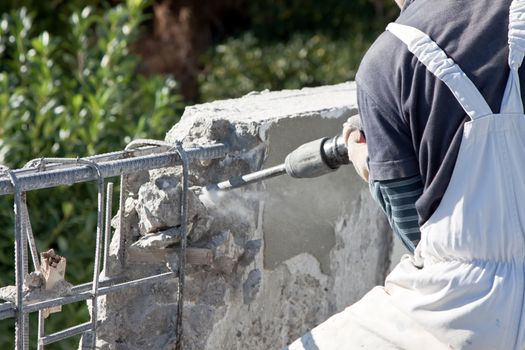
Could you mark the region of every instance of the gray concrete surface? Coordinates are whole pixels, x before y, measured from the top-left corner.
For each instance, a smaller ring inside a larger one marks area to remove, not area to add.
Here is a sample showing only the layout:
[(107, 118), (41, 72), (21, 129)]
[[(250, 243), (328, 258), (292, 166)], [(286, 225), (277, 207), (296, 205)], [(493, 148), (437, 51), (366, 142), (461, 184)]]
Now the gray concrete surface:
[[(206, 266), (190, 266), (187, 271), (184, 316), (184, 349), (279, 349), (344, 307), (357, 300), (373, 286), (382, 283), (390, 265), (391, 235), (387, 222), (369, 194), (367, 185), (355, 175), (351, 166), (313, 180), (297, 180), (284, 176), (222, 194), (191, 196), (189, 246), (213, 250), (214, 261)], [(202, 186), (281, 163), (288, 152), (305, 142), (324, 136), (332, 136), (339, 132), (344, 121), (357, 112), (354, 83), (287, 91), (254, 93), (238, 99), (221, 101), (188, 107), (181, 121), (171, 129), (166, 138), (170, 143), (180, 139), (186, 145), (224, 142), (231, 146), (231, 153), (223, 160), (191, 163), (190, 181), (193, 186)], [(177, 229), (180, 219), (173, 211), (178, 205), (180, 168), (169, 168), (129, 177), (124, 185), (126, 204), (122, 226), (114, 219), (116, 231), (113, 239), (109, 275), (123, 274), (135, 278), (165, 271), (166, 250), (178, 244), (177, 240), (162, 241), (167, 233)], [(103, 321), (98, 337), (98, 347), (109, 349), (172, 349), (175, 341), (176, 280), (123, 292), (103, 299), (100, 305)], [(138, 261), (132, 253), (135, 248), (152, 258)]]
[(410, 254), (409, 250), (405, 247), (399, 238), (393, 234), (392, 233), (393, 239), (393, 246), (391, 256), (391, 260), (389, 269), (389, 273), (400, 261), (402, 256), (406, 254)]

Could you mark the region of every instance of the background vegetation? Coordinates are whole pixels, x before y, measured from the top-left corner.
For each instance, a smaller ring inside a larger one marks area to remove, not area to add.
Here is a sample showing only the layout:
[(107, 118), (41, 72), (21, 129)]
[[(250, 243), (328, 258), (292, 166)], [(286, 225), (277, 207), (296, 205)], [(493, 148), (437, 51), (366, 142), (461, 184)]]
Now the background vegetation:
[[(133, 45), (146, 36), (162, 35), (155, 25), (156, 8), (170, 0), (154, 2), (137, 0), (117, 1), (89, 0), (3, 0), (0, 5), (0, 162), (14, 168), (23, 166), (29, 160), (43, 156), (60, 157), (76, 157), (122, 149), (131, 139), (142, 137), (161, 138), (179, 118), (190, 94), (176, 81), (185, 79), (176, 70), (155, 74), (155, 68), (141, 75), (148, 57)], [(193, 102), (240, 96), (252, 90), (296, 88), (343, 82), (353, 78), (362, 55), (384, 24), (396, 14), (394, 7), (382, 1), (356, 0), (326, 0), (322, 2), (310, 0), (236, 0), (237, 22), (224, 14), (219, 31), (214, 18), (207, 44), (198, 49), (196, 69), (190, 78), (197, 82), (198, 94), (192, 96)], [(67, 279), (75, 284), (90, 281), (96, 221), (96, 194), (94, 185), (86, 184), (28, 193), (32, 223), (40, 252), (53, 247), (68, 258)], [(0, 197), (0, 286), (14, 283), (12, 196)], [(66, 306), (62, 313), (52, 315), (47, 325), (47, 332), (53, 332), (88, 320), (87, 309), (83, 303)], [(0, 321), (0, 348), (13, 348), (13, 322), (13, 319)], [(47, 347), (51, 349), (73, 349), (78, 342), (77, 338)], [(185, 1), (197, 10), (199, 1)], [(206, 25), (189, 27), (198, 31)], [(170, 7), (170, 11), (179, 11), (180, 7)]]
[(203, 69), (199, 76), (199, 88), (203, 100), (237, 97), (254, 90), (268, 89), (272, 90), (289, 89), (338, 83), (354, 79), (362, 55), (373, 40), (389, 20), (393, 19), (398, 12), (393, 1), (347, 0), (326, 0), (322, 2), (314, 0), (257, 0), (248, 2), (249, 22), (247, 28), (234, 36), (226, 38), (212, 47), (203, 58)]

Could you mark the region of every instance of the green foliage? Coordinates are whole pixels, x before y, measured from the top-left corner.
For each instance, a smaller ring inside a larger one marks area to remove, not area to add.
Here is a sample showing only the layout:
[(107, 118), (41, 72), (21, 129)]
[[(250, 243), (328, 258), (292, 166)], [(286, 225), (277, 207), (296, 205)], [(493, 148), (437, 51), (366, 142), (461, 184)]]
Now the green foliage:
[(290, 40), (283, 42), (264, 44), (252, 34), (248, 33), (239, 38), (229, 39), (224, 43), (215, 47), (208, 55), (205, 61), (206, 67), (199, 77), (202, 96), (204, 100), (211, 100), (236, 97), (242, 96), (250, 91), (268, 89), (272, 90), (293, 89), (309, 86), (314, 86), (339, 83), (353, 79), (360, 60), (369, 43), (362, 35), (357, 34), (349, 40), (340, 39), (336, 40), (320, 34), (313, 35), (301, 34), (294, 34)]
[(335, 38), (344, 38), (349, 33), (368, 33), (383, 29), (385, 20), (390, 19), (398, 13), (394, 1), (388, 0), (325, 0), (321, 2), (317, 0), (257, 0), (248, 2), (249, 14), (252, 21), (251, 30), (256, 37), (271, 41), (288, 39), (296, 32), (309, 33), (322, 33)]
[[(3, 163), (11, 167), (22, 167), (28, 160), (42, 156), (59, 157), (76, 157), (122, 149), (131, 139), (143, 137), (161, 138), (168, 127), (174, 124), (182, 108), (181, 98), (173, 92), (177, 84), (171, 79), (158, 77), (144, 78), (136, 74), (138, 60), (127, 51), (143, 19), (144, 2), (140, 0), (128, 0), (125, 5), (119, 5), (99, 14), (88, 7), (73, 13), (68, 20), (69, 31), (61, 38), (45, 32), (35, 34), (32, 27), (33, 17), (25, 8), (3, 16), (0, 21), (0, 154)], [(92, 277), (96, 220), (96, 185), (86, 184), (29, 193), (28, 198), (33, 227), (40, 252), (53, 247), (68, 258), (68, 270), (66, 278), (73, 283), (88, 282)], [(13, 283), (13, 247), (12, 198), (4, 197), (0, 199), (0, 249), (4, 252), (0, 256), (0, 286)], [(67, 307), (63, 313), (51, 316), (47, 332), (59, 330), (87, 320), (87, 310), (84, 302)], [(13, 348), (12, 320), (0, 322), (0, 348)], [(50, 349), (76, 349), (78, 339), (46, 347)]]
[(94, 9), (101, 9), (109, 7), (107, 0), (54, 0), (50, 1), (34, 0), (2, 0), (0, 3), (0, 13), (10, 13), (17, 9), (26, 8), (31, 12), (35, 14), (32, 25), (31, 32), (40, 33), (45, 30), (55, 35), (61, 35), (67, 33), (70, 28), (70, 17), (73, 12), (78, 12), (88, 6)]
[(252, 91), (267, 89), (273, 90), (288, 89), (339, 83), (353, 79), (363, 55), (376, 36), (399, 11), (393, 1), (377, 0), (326, 0), (321, 3), (314, 0), (257, 0), (248, 2), (248, 10), (252, 25), (249, 31), (236, 38), (231, 38), (211, 49), (203, 60), (204, 69), (199, 76), (200, 90), (203, 100), (208, 101), (216, 99), (238, 97)]
[(158, 77), (149, 79), (138, 77), (134, 72), (139, 61), (127, 51), (141, 19), (141, 7), (117, 6), (109, 11), (102, 17), (92, 14), (89, 7), (71, 16), (71, 32), (59, 41), (45, 32), (35, 37), (28, 36), (32, 18), (23, 9), (15, 16), (3, 16), (0, 26), (0, 102), (5, 107), (0, 112), (0, 137), (4, 142), (1, 148), (5, 162), (11, 166), (20, 166), (29, 159), (46, 155), (59, 157), (104, 152), (122, 147), (130, 138), (147, 135), (151, 137), (160, 136), (165, 129), (166, 117), (170, 118), (181, 106), (179, 99), (171, 93), (175, 83)]

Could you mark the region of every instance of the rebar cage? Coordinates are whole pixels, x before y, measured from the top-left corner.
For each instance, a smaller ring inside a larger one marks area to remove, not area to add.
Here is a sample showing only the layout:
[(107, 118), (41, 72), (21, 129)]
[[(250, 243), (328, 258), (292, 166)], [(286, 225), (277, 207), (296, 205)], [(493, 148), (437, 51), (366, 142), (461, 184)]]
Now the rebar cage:
[[(81, 349), (95, 349), (98, 320), (98, 300), (100, 296), (145, 284), (158, 283), (169, 279), (178, 278), (177, 304), (177, 321), (173, 331), (176, 336), (176, 349), (182, 349), (182, 321), (185, 261), (186, 257), (188, 169), (189, 161), (196, 159), (205, 160), (225, 157), (228, 148), (223, 144), (217, 144), (188, 148), (184, 148), (180, 142), (173, 144), (155, 140), (136, 140), (129, 144), (124, 150), (82, 158), (39, 158), (28, 163), (23, 168), (12, 170), (4, 167), (0, 169), (0, 195), (14, 194), (15, 281), (16, 293), (15, 301), (0, 304), (0, 319), (15, 318), (15, 345), (17, 350), (27, 350), (29, 346), (29, 313), (38, 312), (37, 349), (42, 350), (46, 345), (82, 334)], [(180, 212), (182, 225), (178, 270), (126, 281), (118, 277), (100, 279), (100, 268), (101, 262), (106, 272), (111, 236), (111, 230), (113, 182), (106, 183), (106, 179), (120, 176), (119, 221), (122, 229), (124, 206), (124, 188), (127, 175), (139, 172), (172, 166), (182, 166), (182, 184)], [(41, 264), (32, 229), (27, 205), (26, 192), (41, 189), (86, 182), (96, 181), (98, 191), (97, 202), (97, 223), (93, 278), (91, 282), (73, 286), (71, 293), (66, 296), (45, 299), (34, 302), (24, 300), (24, 279), (29, 269), (29, 253), (35, 271), (40, 270)], [(50, 334), (45, 335), (43, 310), (50, 308), (87, 300), (91, 300), (90, 321)]]

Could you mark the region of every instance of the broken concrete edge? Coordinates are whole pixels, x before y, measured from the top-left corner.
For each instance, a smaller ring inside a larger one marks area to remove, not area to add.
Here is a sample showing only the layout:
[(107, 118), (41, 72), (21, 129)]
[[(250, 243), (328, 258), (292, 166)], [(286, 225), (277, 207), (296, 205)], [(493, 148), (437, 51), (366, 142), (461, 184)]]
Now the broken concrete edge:
[(311, 115), (318, 115), (324, 118), (333, 118), (343, 112), (351, 114), (357, 113), (357, 101), (355, 95), (356, 87), (354, 81), (330, 86), (310, 87), (297, 90), (291, 90), (252, 92), (240, 98), (223, 100), (206, 103), (187, 107), (181, 119), (166, 135), (166, 142), (176, 142), (171, 135), (189, 135), (196, 118), (205, 117), (210, 123), (214, 120), (228, 120), (233, 124), (240, 122), (244, 124), (255, 122), (260, 125), (259, 134), (260, 140), (265, 142), (268, 128), (277, 121), (284, 118), (299, 118)]
[[(228, 193), (206, 204), (198, 198), (192, 229), (197, 241), (190, 241), (189, 249), (208, 249), (204, 256), (213, 258), (211, 264), (187, 267), (184, 317), (184, 349), (276, 348), (284, 345), (358, 298), (384, 278), (385, 253), (390, 249), (386, 222), (363, 184), (349, 168), (319, 179), (299, 181), (279, 178)], [(190, 167), (190, 185), (200, 186), (271, 166), (283, 160), (285, 154), (302, 143), (323, 136), (332, 136), (340, 132), (342, 123), (357, 111), (354, 83), (346, 83), (333, 86), (276, 92), (253, 93), (241, 98), (188, 107), (181, 121), (165, 136), (168, 142), (183, 141), (185, 145), (223, 142), (231, 147), (231, 152), (225, 159), (204, 162), (196, 161)], [(168, 268), (176, 270), (172, 261), (177, 249), (176, 238), (165, 245), (158, 241), (166, 230), (175, 231), (178, 223), (173, 215), (178, 209), (176, 188), (180, 175), (180, 168), (166, 168), (127, 178), (124, 196), (125, 208), (122, 224), (117, 226), (109, 267), (122, 262), (128, 264), (124, 271), (130, 279)], [(168, 281), (100, 298), (100, 309), (102, 320), (97, 342), (104, 350), (116, 347), (170, 349), (173, 344), (176, 302), (176, 282)], [(317, 208), (316, 204), (324, 199), (316, 193), (303, 197), (312, 187), (328, 191), (336, 205), (328, 208)], [(130, 245), (138, 241), (147, 245), (149, 241), (161, 249), (141, 250), (139, 259)], [(324, 218), (311, 225), (309, 220), (315, 217)], [(306, 208), (306, 215), (298, 216)], [(313, 244), (321, 249), (310, 249)]]
[[(270, 128), (281, 119), (316, 117), (328, 119), (336, 119), (344, 115), (355, 114), (356, 109), (351, 97), (356, 88), (352, 82), (328, 87), (306, 88), (299, 90), (285, 90), (277, 92), (271, 92), (251, 93), (241, 98), (213, 102), (200, 105), (187, 107), (182, 119), (168, 134), (166, 141), (172, 141), (170, 135), (175, 134), (188, 136), (195, 130), (196, 114), (204, 115), (199, 122), (204, 124), (204, 130), (213, 130), (214, 120), (228, 120), (229, 126), (235, 128), (239, 125), (257, 124), (241, 131), (241, 134), (248, 132), (258, 136), (259, 140), (252, 148), (231, 149), (233, 156), (245, 160), (251, 161), (255, 160), (255, 167), (252, 171), (258, 169), (269, 152), (270, 142), (267, 135)], [(172, 235), (149, 235), (167, 229), (175, 229), (181, 225), (174, 206), (166, 205), (166, 202), (176, 203), (180, 192), (180, 186), (171, 186), (165, 179), (161, 186), (157, 185), (146, 188), (142, 186), (139, 191), (138, 211), (142, 219), (139, 222), (141, 239), (132, 245), (137, 248), (163, 248), (177, 243), (179, 237)], [(161, 208), (153, 210), (157, 215), (152, 215), (151, 207), (156, 205), (175, 214), (173, 215), (158, 215)], [(229, 158), (227, 156), (222, 162), (222, 166), (227, 166)], [(191, 202), (197, 202), (192, 193), (189, 193)], [(156, 220), (163, 216), (168, 220)], [(197, 139), (203, 135), (196, 133)], [(200, 143), (193, 140), (188, 143)], [(190, 202), (190, 211), (194, 209)], [(167, 197), (160, 201), (159, 197)], [(161, 181), (158, 177), (154, 181)], [(158, 191), (158, 195), (152, 194)]]
[[(353, 115), (357, 112), (356, 104), (351, 95), (355, 93), (355, 83), (345, 83), (329, 87), (307, 88), (299, 90), (285, 90), (277, 92), (271, 92), (251, 93), (246, 96), (236, 99), (217, 101), (187, 108), (182, 119), (168, 134), (165, 140), (173, 142), (172, 134), (190, 136), (194, 131), (196, 122), (204, 124), (204, 130), (213, 130), (215, 120), (220, 121), (226, 117), (234, 131), (238, 133), (237, 126), (255, 124), (249, 127), (247, 131), (259, 136), (259, 141), (251, 148), (244, 148), (236, 149), (232, 147), (231, 154), (238, 159), (250, 161), (256, 165), (251, 171), (259, 170), (270, 151), (271, 143), (268, 136), (268, 130), (282, 119), (296, 119), (309, 118), (336, 119)], [(152, 234), (163, 229), (173, 230), (180, 226), (174, 206), (164, 205), (156, 198), (142, 205), (146, 196), (151, 196), (153, 192), (166, 193), (165, 197), (170, 197), (169, 185), (165, 184), (146, 188), (142, 186), (139, 191), (138, 211), (141, 218), (139, 222), (141, 238), (131, 246), (135, 248), (149, 249), (154, 248), (165, 248), (178, 243), (179, 237), (159, 234)], [(176, 214), (170, 216), (155, 210), (152, 216), (151, 205), (163, 206)], [(175, 192), (168, 201), (172, 203), (178, 203), (176, 197), (180, 194)], [(190, 191), (190, 212), (193, 208), (191, 202), (198, 202)], [(221, 162), (221, 166), (228, 166), (228, 156)], [(190, 139), (189, 144), (201, 143)], [(165, 217), (169, 220), (156, 220), (160, 217)], [(203, 136), (198, 133), (194, 133), (198, 138)], [(228, 143), (225, 139), (215, 140)], [(180, 187), (172, 187), (180, 192)], [(154, 181), (161, 181), (158, 176)], [(190, 230), (193, 223), (189, 222)], [(243, 134), (247, 130), (241, 130)], [(196, 240), (200, 238), (191, 237)]]

